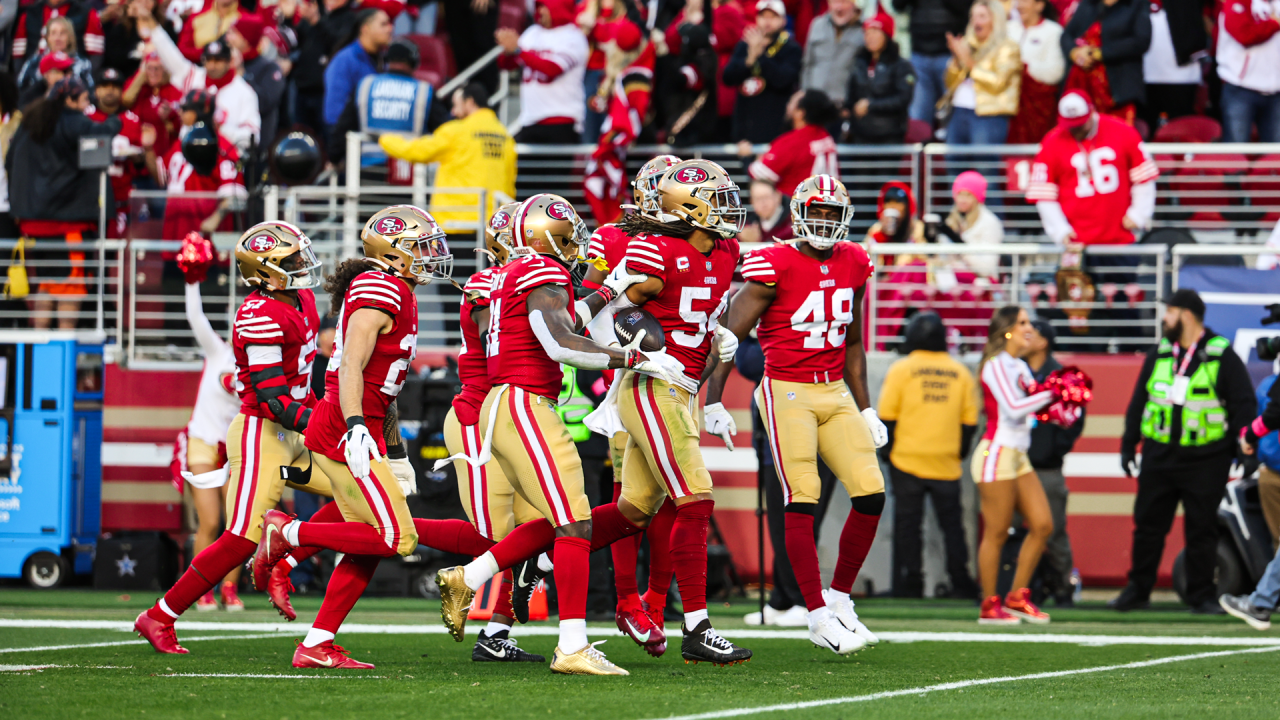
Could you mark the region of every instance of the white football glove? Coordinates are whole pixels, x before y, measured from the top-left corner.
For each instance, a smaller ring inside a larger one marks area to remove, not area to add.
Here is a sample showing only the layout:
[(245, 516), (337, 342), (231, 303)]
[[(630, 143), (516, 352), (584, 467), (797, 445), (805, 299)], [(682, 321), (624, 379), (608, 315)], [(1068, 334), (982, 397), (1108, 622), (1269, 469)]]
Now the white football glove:
[(371, 462), (379, 458), (377, 443), (371, 435), (364, 424), (359, 424), (347, 431), (339, 445), (345, 445), (344, 452), (347, 466), (354, 477), (360, 479), (369, 478)]
[(683, 375), (685, 368), (679, 360), (667, 354), (665, 350), (639, 351), (641, 360), (631, 368), (636, 371), (656, 376), (671, 384), (675, 384), (677, 379)]
[(625, 260), (613, 269), (601, 285), (610, 289), (615, 297), (622, 295), (630, 286), (648, 279), (648, 276), (644, 274), (632, 274), (627, 271)]
[(736, 423), (730, 413), (724, 407), (722, 403), (715, 403), (704, 406), (704, 422), (706, 430), (709, 434), (720, 436), (730, 451), (734, 451), (734, 445), (731, 438), (737, 434)]
[(715, 333), (719, 342), (718, 349), (718, 356), (720, 361), (726, 363), (734, 361), (739, 342), (735, 334), (723, 325), (718, 325)]
[(407, 497), (418, 493), (416, 482), (416, 472), (407, 457), (405, 458), (388, 458), (387, 462), (391, 469), (404, 495)]
[(875, 409), (870, 408), (860, 411), (866, 421), (869, 428), (876, 448), (880, 448), (886, 445), (888, 441), (888, 429), (879, 418)]

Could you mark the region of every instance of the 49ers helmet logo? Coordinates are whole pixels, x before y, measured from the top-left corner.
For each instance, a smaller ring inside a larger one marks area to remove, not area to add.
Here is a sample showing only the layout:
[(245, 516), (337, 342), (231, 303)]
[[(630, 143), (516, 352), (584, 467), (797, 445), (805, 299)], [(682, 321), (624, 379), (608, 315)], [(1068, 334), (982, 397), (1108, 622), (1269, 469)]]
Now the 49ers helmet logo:
[(676, 181), (686, 184), (697, 184), (705, 182), (709, 179), (709, 175), (704, 169), (697, 167), (687, 167), (678, 171), (675, 176)]
[(391, 216), (380, 219), (377, 225), (376, 229), (379, 234), (386, 236), (392, 236), (400, 234), (404, 232), (406, 228), (405, 222), (397, 217)]
[(546, 211), (548, 216), (554, 219), (561, 220), (566, 220), (570, 219), (572, 212), (571, 208), (566, 204), (562, 202), (556, 202), (549, 205)]
[(265, 253), (275, 248), (280, 243), (277, 239), (269, 235), (256, 235), (245, 243), (245, 248), (254, 253)]
[(509, 214), (505, 212), (499, 212), (492, 217), (490, 221), (490, 227), (495, 230), (502, 230), (509, 226), (511, 218)]

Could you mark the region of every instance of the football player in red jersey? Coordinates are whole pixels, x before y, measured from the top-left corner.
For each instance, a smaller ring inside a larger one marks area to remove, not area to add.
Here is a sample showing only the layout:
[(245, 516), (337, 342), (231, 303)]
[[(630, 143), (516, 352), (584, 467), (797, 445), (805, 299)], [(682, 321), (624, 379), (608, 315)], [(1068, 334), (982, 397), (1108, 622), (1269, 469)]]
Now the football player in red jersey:
[[(589, 552), (640, 530), (611, 505), (590, 509), (583, 487), (582, 465), (574, 444), (554, 406), (563, 378), (561, 363), (592, 370), (631, 368), (670, 377), (684, 372), (680, 363), (664, 352), (607, 347), (574, 333), (582, 321), (574, 317), (571, 271), (588, 240), (582, 221), (569, 203), (556, 195), (538, 194), (521, 203), (513, 218), (512, 243), (518, 251), (532, 254), (511, 261), (493, 275), (487, 343), (489, 391), (478, 421), (486, 428), (480, 454), (466, 459), (477, 467), (495, 458), (519, 494), (546, 519), (521, 525), (497, 545), (465, 567), (446, 568), (436, 575), (442, 596), (441, 617), (454, 636), (461, 635), (474, 590), (502, 570), (534, 556), (551, 542), (560, 616), (560, 635), (550, 670), (566, 674), (627, 675), (587, 640), (585, 618)], [(613, 277), (606, 286), (583, 301), (588, 313), (594, 315), (617, 294)]]
[[(740, 339), (759, 323), (758, 336), (765, 354), (765, 376), (756, 394), (786, 502), (786, 548), (808, 608), (811, 641), (844, 655), (879, 641), (857, 618), (849, 593), (872, 542), (884, 504), (884, 485), (875, 450), (887, 442), (887, 431), (870, 405), (861, 324), (861, 309), (867, 280), (874, 270), (868, 254), (859, 244), (845, 241), (853, 211), (846, 188), (833, 176), (817, 175), (804, 180), (792, 194), (791, 209), (798, 240), (754, 251), (745, 258), (742, 274), (748, 282), (732, 301), (724, 325)], [(841, 535), (839, 555), (831, 590), (823, 591), (814, 538), (814, 511), (822, 490), (816, 462), (820, 454), (852, 498), (852, 508)], [(718, 366), (708, 384), (705, 411), (707, 431), (721, 436), (731, 450), (735, 423), (720, 401), (731, 363)]]
[[(238, 371), (234, 385), (241, 398), (241, 412), (233, 421), (227, 434), (228, 476), (227, 501), (227, 531), (195, 558), (186, 572), (155, 606), (138, 616), (134, 629), (160, 653), (188, 653), (177, 641), (173, 622), (193, 603), (223, 577), (252, 556), (262, 528), (256, 518), (279, 502), (284, 485), (282, 466), (306, 464), (302, 431), (307, 427), (315, 402), (310, 387), (311, 365), (316, 352), (316, 336), (320, 325), (312, 288), (318, 283), (320, 264), (313, 253), (310, 239), (293, 225), (281, 222), (265, 222), (248, 229), (236, 244), (235, 254), (241, 276), (253, 290), (238, 309), (234, 322), (232, 343)], [(319, 472), (294, 477), (293, 487), (332, 497), (328, 479)], [(321, 510), (314, 519), (318, 523), (340, 519), (335, 510)], [(286, 594), (283, 600), (273, 595), (272, 600), (283, 612), (288, 603)]]

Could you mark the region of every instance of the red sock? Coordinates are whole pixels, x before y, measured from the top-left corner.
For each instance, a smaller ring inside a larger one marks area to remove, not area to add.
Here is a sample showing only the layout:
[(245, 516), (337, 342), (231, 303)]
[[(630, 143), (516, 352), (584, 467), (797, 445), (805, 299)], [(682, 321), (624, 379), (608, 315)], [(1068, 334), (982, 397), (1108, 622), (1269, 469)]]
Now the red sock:
[(643, 537), (639, 534), (614, 542), (610, 547), (614, 569), (616, 590), (619, 606), (628, 605), (639, 602), (636, 574), (639, 543)]
[[(195, 557), (190, 566), (164, 596), (162, 600), (174, 614), (181, 615), (200, 597), (211, 590), (233, 569), (254, 555), (257, 544), (229, 532), (224, 532), (218, 539)], [(176, 618), (162, 610), (158, 601), (147, 613), (154, 620), (166, 623), (173, 623)]]
[(615, 503), (598, 506), (592, 510), (592, 527), (591, 550), (595, 551), (609, 546), (620, 540), (628, 539), (641, 533), (644, 529), (630, 522), (621, 512)]
[(714, 500), (693, 501), (677, 507), (671, 538), (671, 555), (685, 613), (706, 609), (707, 545), (707, 535), (709, 522), (714, 506)]
[(851, 509), (840, 538), (838, 559), (831, 587), (840, 592), (849, 593), (863, 564), (875, 537), (880, 515), (866, 515)]
[(376, 556), (347, 554), (334, 570), (329, 580), (324, 599), (313, 623), (313, 627), (336, 634), (341, 625), (368, 585), (381, 558)]
[(493, 611), (493, 615), (500, 615), (506, 618), (514, 618), (514, 615), (511, 602), (511, 594), (513, 583), (513, 577), (511, 569), (506, 569), (501, 576), (501, 584), (497, 601)]
[(585, 619), (589, 579), (589, 567), (591, 548), (591, 541), (583, 538), (559, 537), (554, 542), (556, 549), (556, 557), (554, 575), (557, 592), (559, 616), (561, 620), (578, 619)]
[(500, 570), (507, 570), (524, 560), (535, 557), (556, 540), (554, 528), (544, 519), (539, 519), (518, 526), (500, 542), (489, 548)]
[(785, 541), (786, 551), (799, 587), (804, 597), (807, 609), (814, 610), (825, 606), (825, 601), (822, 595), (822, 584), (816, 547), (814, 540), (814, 516), (801, 512), (785, 511)]
[(676, 517), (676, 505), (668, 498), (651, 520), (646, 532), (649, 545), (649, 570), (648, 589), (643, 600), (652, 607), (661, 609), (665, 607), (672, 575), (671, 540), (672, 530)]
[(300, 524), (298, 535), (299, 545), (329, 549), (353, 555), (363, 555), (379, 557), (389, 557), (396, 554), (395, 550), (389, 546), (383, 535), (375, 528), (365, 523), (348, 521), (323, 523), (305, 522)]
[[(326, 504), (306, 521), (310, 523), (335, 523), (344, 521), (342, 513), (337, 503), (331, 501)], [(296, 548), (290, 555), (296, 564), (300, 564), (322, 550), (324, 548), (310, 546)]]
[(494, 546), (494, 542), (479, 534), (469, 522), (460, 519), (440, 520), (414, 519), (414, 524), (420, 543), (429, 547), (446, 552), (474, 557), (482, 554)]

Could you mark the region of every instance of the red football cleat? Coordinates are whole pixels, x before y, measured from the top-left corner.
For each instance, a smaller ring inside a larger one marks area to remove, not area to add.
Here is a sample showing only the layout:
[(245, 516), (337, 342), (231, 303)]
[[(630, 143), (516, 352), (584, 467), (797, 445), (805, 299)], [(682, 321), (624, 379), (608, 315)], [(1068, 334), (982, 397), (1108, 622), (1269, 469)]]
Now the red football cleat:
[(1034, 624), (1050, 624), (1050, 616), (1031, 602), (1029, 588), (1022, 588), (1007, 594), (1004, 603), (1004, 609), (1010, 615)]
[(279, 562), (272, 570), (268, 581), (266, 593), (271, 604), (289, 621), (294, 621), (297, 615), (291, 604), (290, 593), (294, 590), (290, 578), (291, 566), (286, 562)]
[(983, 601), (978, 622), (983, 625), (1015, 625), (1020, 623), (1020, 619), (1006, 612), (1002, 605), (1000, 597), (996, 595), (987, 598)]
[(254, 589), (260, 591), (267, 590), (269, 576), (274, 567), (295, 548), (284, 538), (283, 528), (295, 517), (273, 509), (264, 513), (261, 538), (252, 560), (252, 573)]
[(136, 619), (134, 629), (139, 636), (147, 640), (157, 652), (167, 654), (189, 654), (188, 650), (181, 646), (178, 642), (173, 624), (160, 622), (152, 619), (145, 610)]
[(617, 626), (621, 632), (629, 637), (653, 656), (658, 657), (665, 651), (666, 639), (664, 631), (659, 627), (655, 626), (650, 616), (642, 607), (627, 607), (619, 606), (615, 618)]
[(295, 652), (292, 663), (295, 668), (352, 669), (375, 669), (374, 664), (365, 663), (352, 659), (344, 648), (336, 645), (331, 641), (327, 641), (312, 648), (308, 648), (299, 643)]

